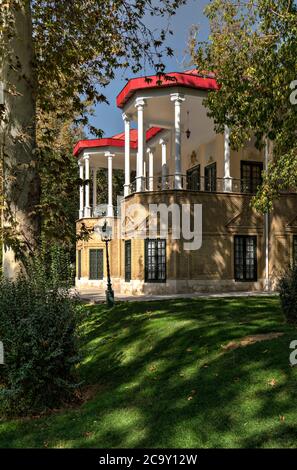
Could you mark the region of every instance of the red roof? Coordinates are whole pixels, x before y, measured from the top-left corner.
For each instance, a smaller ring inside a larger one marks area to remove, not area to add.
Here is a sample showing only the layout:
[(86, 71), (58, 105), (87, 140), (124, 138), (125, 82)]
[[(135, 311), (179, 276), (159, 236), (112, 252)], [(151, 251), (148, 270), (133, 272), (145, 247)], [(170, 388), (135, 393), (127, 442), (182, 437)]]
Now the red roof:
[[(125, 134), (124, 132), (108, 138), (95, 139), (85, 140), (78, 141), (75, 147), (73, 152), (74, 156), (79, 156), (80, 152), (87, 148), (110, 147), (125, 147)], [(130, 149), (137, 149), (138, 145), (138, 138), (137, 129), (131, 129), (130, 134)], [(164, 129), (157, 127), (151, 127), (146, 133), (146, 140), (147, 142)]]
[[(166, 74), (162, 79), (162, 84), (158, 83), (159, 77), (155, 75), (153, 76), (130, 79), (126, 85), (117, 97), (117, 107), (122, 108), (135, 92), (139, 90), (174, 87), (178, 86), (203, 90), (218, 90), (219, 88), (214, 73), (200, 73), (195, 69), (194, 69), (183, 72), (175, 72)], [(124, 132), (108, 138), (86, 140), (82, 140), (77, 143), (72, 154), (78, 156), (81, 151), (87, 148), (108, 147), (124, 147), (125, 143), (124, 136)], [(130, 132), (130, 149), (137, 149), (137, 130), (133, 128)], [(146, 141), (148, 141), (164, 129), (153, 127), (146, 132)]]
[(160, 79), (159, 77), (155, 75), (147, 77), (143, 77), (131, 79), (122, 90), (117, 97), (116, 102), (118, 107), (122, 108), (133, 95), (137, 91), (147, 89), (151, 89), (175, 87), (177, 86), (205, 90), (218, 90), (218, 85), (213, 73), (205, 74), (199, 74), (196, 69), (183, 72), (175, 72), (166, 74), (162, 79), (162, 84), (158, 83)]

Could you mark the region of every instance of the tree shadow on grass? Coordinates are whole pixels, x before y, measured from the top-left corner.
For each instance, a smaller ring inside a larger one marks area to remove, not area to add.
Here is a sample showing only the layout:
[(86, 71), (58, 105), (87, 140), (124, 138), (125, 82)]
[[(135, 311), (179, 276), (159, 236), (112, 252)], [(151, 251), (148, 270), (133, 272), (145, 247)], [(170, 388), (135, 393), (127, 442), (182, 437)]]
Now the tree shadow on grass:
[[(289, 366), (289, 342), (296, 337), (296, 330), (285, 324), (276, 298), (228, 299), (180, 299), (171, 301), (122, 303), (107, 311), (103, 305), (86, 308), (82, 329), (84, 359), (80, 372), (87, 383), (102, 383), (106, 386), (91, 400), (78, 409), (36, 420), (5, 423), (0, 427), (0, 446), (27, 446), (72, 447), (236, 447), (295, 446), (297, 430), (297, 413), (295, 403), (297, 370)], [(251, 334), (267, 333), (282, 330), (284, 336), (227, 352), (222, 351), (221, 345)]]

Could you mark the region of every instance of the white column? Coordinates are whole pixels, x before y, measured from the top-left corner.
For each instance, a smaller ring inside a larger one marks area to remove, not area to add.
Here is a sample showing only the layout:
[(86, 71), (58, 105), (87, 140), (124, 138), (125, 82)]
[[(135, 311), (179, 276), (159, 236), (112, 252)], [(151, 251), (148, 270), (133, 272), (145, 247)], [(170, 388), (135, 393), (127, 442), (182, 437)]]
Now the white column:
[(228, 126), (226, 124), (225, 128), (224, 137), (224, 191), (227, 192), (231, 192), (232, 190), (232, 180), (230, 170), (230, 130)]
[[(135, 181), (136, 179), (136, 178), (138, 174), (139, 170), (138, 169), (138, 161), (139, 163), (138, 155), (138, 151), (136, 154), (136, 169), (135, 167), (136, 172)], [(136, 181), (135, 184), (135, 189), (133, 190), (136, 190)]]
[(79, 218), (83, 218), (84, 214), (84, 170), (83, 163), (80, 159), (78, 163), (79, 167), (79, 177), (81, 181), (81, 183), (79, 189)]
[(159, 144), (160, 142), (161, 148), (161, 152), (162, 156), (161, 160), (162, 168), (162, 189), (166, 189), (167, 169), (167, 145), (168, 141), (164, 139), (160, 139)]
[(143, 177), (144, 175), (143, 184), (143, 190), (146, 190), (147, 188), (147, 168), (146, 159), (144, 159), (143, 166)]
[(97, 205), (97, 169), (94, 168), (93, 171), (93, 201), (92, 205), (93, 207), (93, 211), (94, 211)]
[[(265, 244), (265, 283), (264, 287), (265, 291), (269, 291), (270, 289), (269, 267), (269, 237), (270, 239), (269, 232), (269, 212), (267, 211), (264, 215), (264, 222)], [(266, 137), (265, 146), (264, 168), (265, 172), (266, 172), (268, 168), (269, 152), (269, 143), (267, 138)]]
[(124, 193), (124, 197), (128, 196), (130, 192), (130, 121), (129, 117), (125, 114), (122, 115), (124, 121), (125, 131), (125, 176)]
[(137, 157), (138, 161), (137, 165), (136, 186), (136, 192), (140, 192), (144, 190), (144, 163), (145, 141), (144, 116), (144, 112), (145, 102), (142, 98), (137, 98), (135, 106), (137, 108), (138, 116), (138, 153)]
[(104, 155), (107, 157), (108, 161), (108, 198), (107, 213), (107, 217), (113, 217), (114, 214), (113, 209), (113, 194), (112, 175), (112, 159), (114, 155), (108, 152)]
[(175, 105), (175, 189), (182, 189), (182, 183), (181, 160), (181, 103), (185, 100), (184, 96), (178, 93), (176, 93), (171, 95), (171, 101), (173, 101)]
[(148, 165), (149, 175), (148, 188), (146, 188), (150, 191), (153, 191), (154, 189), (154, 148), (149, 148), (147, 149), (148, 157)]
[(85, 156), (84, 154), (85, 170), (85, 200), (84, 213), (84, 217), (89, 217), (91, 216), (90, 199), (90, 173), (89, 156), (87, 153)]

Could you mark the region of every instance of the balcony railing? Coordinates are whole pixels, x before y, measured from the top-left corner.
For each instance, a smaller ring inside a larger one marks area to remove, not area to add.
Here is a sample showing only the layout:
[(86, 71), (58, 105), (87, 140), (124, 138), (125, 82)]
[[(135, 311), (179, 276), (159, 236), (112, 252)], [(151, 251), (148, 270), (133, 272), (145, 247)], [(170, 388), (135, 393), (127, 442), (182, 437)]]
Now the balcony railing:
[[(107, 204), (100, 204), (93, 208), (92, 209), (91, 211), (92, 217), (98, 218), (101, 217), (106, 217), (107, 215)], [(114, 217), (118, 217), (120, 214), (120, 208), (119, 204), (118, 206), (113, 205), (113, 211)]]
[[(229, 192), (238, 193), (255, 194), (261, 182), (261, 181), (254, 179), (216, 178), (199, 177), (187, 175), (181, 175), (180, 178), (181, 183), (180, 185), (182, 190), (202, 192)], [(142, 191), (163, 191), (176, 189), (176, 175), (168, 175), (165, 177), (160, 176), (151, 178), (143, 178), (142, 185)], [(132, 194), (136, 192), (138, 188), (136, 179), (130, 184), (129, 193)]]

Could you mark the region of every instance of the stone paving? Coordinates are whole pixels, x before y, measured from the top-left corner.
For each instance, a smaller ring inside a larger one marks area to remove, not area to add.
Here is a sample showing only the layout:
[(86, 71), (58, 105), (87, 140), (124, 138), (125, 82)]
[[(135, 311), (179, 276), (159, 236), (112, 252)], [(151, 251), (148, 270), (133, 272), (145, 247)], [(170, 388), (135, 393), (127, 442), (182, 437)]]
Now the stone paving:
[[(164, 294), (160, 295), (150, 295), (146, 294), (134, 296), (117, 293), (115, 291), (115, 301), (143, 301), (166, 300), (182, 298), (182, 299), (187, 298), (191, 299), (198, 298), (226, 298), (231, 297), (268, 296), (276, 296), (279, 294), (276, 292), (269, 292), (249, 291), (244, 292), (235, 292), (213, 293), (198, 293), (176, 294), (172, 294), (168, 295)], [(100, 303), (105, 302), (105, 293), (100, 292), (94, 288), (92, 289), (83, 289), (77, 290), (73, 289), (73, 293), (77, 293), (82, 301), (92, 303)]]

